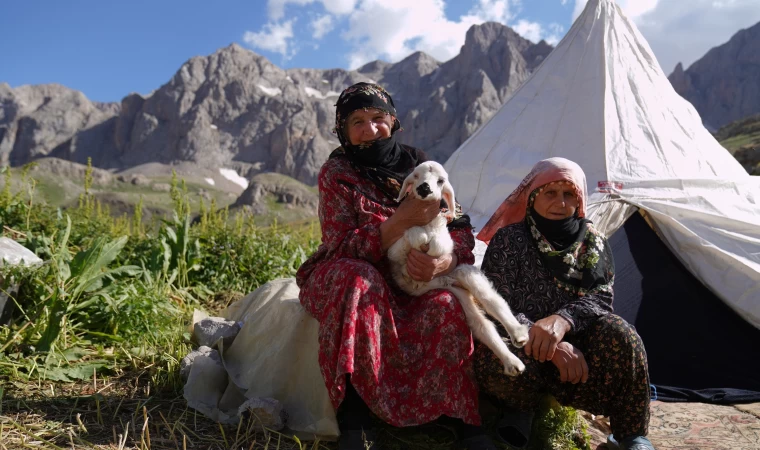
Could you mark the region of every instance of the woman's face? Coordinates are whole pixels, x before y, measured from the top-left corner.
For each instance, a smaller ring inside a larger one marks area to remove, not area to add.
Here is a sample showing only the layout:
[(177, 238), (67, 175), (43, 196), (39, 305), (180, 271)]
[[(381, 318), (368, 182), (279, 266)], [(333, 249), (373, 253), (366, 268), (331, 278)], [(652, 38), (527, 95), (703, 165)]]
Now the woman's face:
[(393, 117), (387, 113), (376, 109), (364, 110), (360, 109), (351, 113), (346, 122), (347, 133), (348, 139), (352, 145), (359, 145), (359, 144), (390, 137), (393, 124)]
[(560, 220), (570, 217), (574, 215), (579, 205), (579, 201), (573, 188), (570, 183), (565, 183), (553, 182), (544, 186), (542, 191), (535, 198), (533, 207), (538, 214), (545, 218), (553, 220)]

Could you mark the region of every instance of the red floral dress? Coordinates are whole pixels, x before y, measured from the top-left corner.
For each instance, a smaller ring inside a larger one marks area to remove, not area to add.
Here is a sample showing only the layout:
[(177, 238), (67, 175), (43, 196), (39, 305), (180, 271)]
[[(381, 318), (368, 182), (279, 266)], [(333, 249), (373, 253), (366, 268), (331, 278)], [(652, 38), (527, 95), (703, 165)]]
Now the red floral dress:
[[(298, 271), (297, 283), (300, 288), (300, 300), (305, 309), (320, 322), (319, 338), (320, 346), (319, 363), (333, 406), (337, 409), (345, 395), (345, 374), (351, 374), (351, 382), (360, 396), (380, 419), (394, 426), (412, 426), (432, 421), (443, 415), (461, 419), (470, 424), (479, 424), (477, 389), (472, 372), (473, 341), (462, 309), (455, 297), (446, 290), (435, 290), (418, 297), (409, 296), (398, 289), (392, 281), (387, 260), (381, 246), (379, 225), (395, 212), (394, 203), (371, 182), (362, 178), (343, 156), (327, 160), (318, 177), (320, 198), (319, 213), (322, 229), (322, 243), (318, 250)], [(455, 244), (455, 253), (460, 264), (473, 264), (474, 239), (468, 228), (451, 231)]]

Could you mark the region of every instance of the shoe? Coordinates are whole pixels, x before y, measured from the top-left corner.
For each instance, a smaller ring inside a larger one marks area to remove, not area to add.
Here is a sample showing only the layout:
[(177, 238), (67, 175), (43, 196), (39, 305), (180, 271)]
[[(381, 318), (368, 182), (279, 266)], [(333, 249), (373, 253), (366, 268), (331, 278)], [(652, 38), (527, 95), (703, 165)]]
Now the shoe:
[(649, 439), (643, 436), (633, 436), (625, 438), (619, 443), (615, 440), (614, 436), (611, 433), (607, 438), (607, 446), (609, 450), (655, 450), (655, 448)]
[(462, 439), (456, 442), (456, 448), (459, 450), (497, 450), (496, 446), (486, 434), (481, 434)]
[(499, 439), (502, 443), (506, 444), (515, 449), (525, 449), (528, 445), (532, 427), (532, 423), (535, 413), (533, 412), (524, 412), (510, 409), (505, 411), (497, 424), (496, 432)]
[(382, 450), (383, 448), (378, 441), (376, 431), (371, 428), (366, 430), (362, 429), (356, 429), (342, 430), (338, 442), (338, 450)]

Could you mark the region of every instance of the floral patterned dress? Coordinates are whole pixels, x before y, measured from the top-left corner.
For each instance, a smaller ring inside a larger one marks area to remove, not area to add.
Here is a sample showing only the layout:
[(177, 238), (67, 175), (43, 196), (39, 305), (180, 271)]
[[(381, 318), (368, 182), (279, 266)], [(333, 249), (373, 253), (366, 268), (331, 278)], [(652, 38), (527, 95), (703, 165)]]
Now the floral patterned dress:
[[(501, 400), (509, 406), (524, 411), (535, 409), (543, 394), (551, 393), (560, 403), (610, 417), (612, 431), (619, 438), (635, 435), (646, 435), (649, 418), (649, 382), (646, 355), (642, 341), (633, 327), (612, 313), (612, 284), (614, 273), (609, 271), (600, 282), (601, 288), (592, 293), (572, 294), (548, 269), (540, 252), (553, 252), (552, 247), (534, 232), (529, 231), (530, 221), (526, 220), (502, 228), (492, 237), (481, 269), (508, 303), (520, 323), (531, 325), (536, 321), (554, 314), (564, 317), (571, 323), (572, 329), (564, 338), (583, 353), (589, 367), (589, 378), (585, 384), (561, 383), (557, 368), (550, 362), (542, 363), (526, 356), (523, 349), (510, 348), (526, 365), (526, 372), (515, 378), (504, 376), (502, 364), (487, 347), (477, 343), (474, 363), (476, 376), (481, 390)], [(589, 224), (584, 242), (588, 243), (585, 249), (573, 248), (565, 254), (563, 262), (580, 270), (601, 258), (612, 265), (612, 252), (603, 236)], [(508, 343), (507, 333), (500, 327), (500, 333)]]
[[(409, 296), (398, 289), (392, 281), (387, 260), (381, 247), (380, 225), (395, 212), (396, 204), (370, 181), (361, 177), (345, 157), (334, 157), (325, 162), (318, 177), (320, 197), (319, 214), (322, 230), (322, 243), (318, 250), (298, 271), (297, 282), (301, 289), (300, 300), (305, 309), (320, 322), (319, 338), (320, 346), (319, 363), (333, 406), (337, 409), (345, 396), (345, 375), (350, 373), (352, 385), (371, 410), (382, 420), (394, 426), (412, 426), (432, 421), (443, 415), (461, 419), (467, 423), (479, 425), (477, 391), (471, 364), (473, 341), (462, 309), (455, 297), (446, 290), (435, 290), (418, 297)], [(460, 264), (473, 264), (474, 239), (469, 228), (450, 231), (455, 244), (455, 253)]]

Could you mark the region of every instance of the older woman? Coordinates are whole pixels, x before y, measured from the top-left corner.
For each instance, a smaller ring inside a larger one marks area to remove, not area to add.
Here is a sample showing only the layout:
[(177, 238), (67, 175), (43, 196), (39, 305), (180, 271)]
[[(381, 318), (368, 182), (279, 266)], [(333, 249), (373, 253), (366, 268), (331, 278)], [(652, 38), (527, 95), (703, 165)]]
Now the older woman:
[(612, 253), (605, 239), (585, 217), (586, 195), (585, 174), (577, 164), (562, 158), (552, 158), (538, 162), (515, 191), (507, 198), (478, 235), (479, 239), (489, 242), (482, 269), (522, 323), (531, 326), (528, 344), (522, 349), (513, 349), (526, 365), (525, 373), (515, 378), (505, 377), (501, 363), (489, 349), (479, 344), (476, 349), (475, 372), (481, 389), (514, 410), (523, 412), (522, 421), (509, 414), (500, 424), (499, 433), (517, 447), (526, 444), (530, 428), (529, 419), (543, 393), (550, 393), (561, 403), (610, 417), (613, 434), (608, 437), (608, 447), (636, 450), (654, 449), (647, 437), (650, 395), (646, 354), (641, 340), (634, 328), (612, 312), (614, 265)]
[[(473, 449), (495, 449), (480, 428), (476, 385), (471, 369), (472, 339), (462, 308), (449, 291), (435, 290), (418, 297), (407, 296), (392, 284), (385, 251), (410, 227), (429, 223), (440, 211), (440, 205), (411, 198), (395, 203), (403, 180), (426, 157), (422, 151), (398, 143), (395, 136), (400, 126), (391, 96), (377, 84), (358, 83), (343, 91), (336, 105), (335, 131), (341, 143), (321, 169), (318, 179), (320, 197), (319, 214), (322, 231), (322, 245), (299, 270), (297, 276), (301, 302), (305, 309), (320, 322), (320, 367), (333, 404), (337, 409), (341, 433), (339, 449), (365, 449), (363, 440), (374, 441), (370, 412), (389, 424), (400, 427), (422, 424), (445, 416), (457, 429), (462, 447)], [(427, 280), (448, 273), (458, 264), (472, 264), (474, 242), (468, 217), (461, 216), (448, 225), (455, 245), (453, 254), (434, 259), (421, 252), (413, 252), (408, 259), (409, 273), (418, 280)]]

